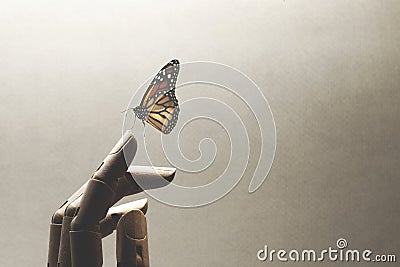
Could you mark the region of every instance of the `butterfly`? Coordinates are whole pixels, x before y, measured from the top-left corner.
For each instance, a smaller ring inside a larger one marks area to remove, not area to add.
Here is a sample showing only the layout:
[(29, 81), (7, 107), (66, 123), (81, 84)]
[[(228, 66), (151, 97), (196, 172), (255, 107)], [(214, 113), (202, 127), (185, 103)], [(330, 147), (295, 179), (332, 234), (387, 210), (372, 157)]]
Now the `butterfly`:
[(133, 108), (132, 109), (136, 117), (142, 121), (144, 125), (147, 122), (158, 130), (165, 134), (169, 134), (175, 126), (178, 119), (178, 115), (180, 111), (177, 99), (175, 95), (175, 87), (180, 67), (177, 59), (172, 60), (163, 67), (152, 80), (143, 97), (140, 103), (140, 105)]

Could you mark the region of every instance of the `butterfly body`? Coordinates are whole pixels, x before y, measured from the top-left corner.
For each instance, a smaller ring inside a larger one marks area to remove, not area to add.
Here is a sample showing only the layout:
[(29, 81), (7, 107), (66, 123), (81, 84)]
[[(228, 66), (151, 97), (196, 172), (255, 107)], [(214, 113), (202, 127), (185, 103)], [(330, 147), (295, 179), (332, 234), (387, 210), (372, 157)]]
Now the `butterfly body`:
[(138, 106), (134, 108), (133, 107), (133, 112), (134, 112), (136, 117), (141, 120), (144, 121), (149, 114), (149, 113), (146, 109), (141, 107), (142, 106)]
[(150, 84), (141, 101), (140, 105), (132, 109), (136, 117), (144, 123), (146, 122), (165, 134), (169, 134), (175, 126), (177, 122), (180, 109), (179, 108), (178, 101), (175, 95), (175, 87), (179, 70), (179, 61), (175, 59), (166, 64), (153, 79)]

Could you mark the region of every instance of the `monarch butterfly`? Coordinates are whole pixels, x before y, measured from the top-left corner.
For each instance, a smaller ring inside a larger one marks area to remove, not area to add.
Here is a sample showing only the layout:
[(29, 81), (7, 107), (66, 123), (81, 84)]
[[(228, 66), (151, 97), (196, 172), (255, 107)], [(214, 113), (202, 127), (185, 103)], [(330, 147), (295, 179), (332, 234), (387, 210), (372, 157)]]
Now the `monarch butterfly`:
[(175, 87), (179, 70), (179, 61), (176, 59), (172, 60), (163, 67), (152, 80), (139, 105), (132, 109), (136, 117), (142, 121), (145, 126), (145, 121), (160, 131), (165, 134), (169, 134), (175, 126), (177, 122), (180, 109), (179, 108), (178, 101), (175, 95)]

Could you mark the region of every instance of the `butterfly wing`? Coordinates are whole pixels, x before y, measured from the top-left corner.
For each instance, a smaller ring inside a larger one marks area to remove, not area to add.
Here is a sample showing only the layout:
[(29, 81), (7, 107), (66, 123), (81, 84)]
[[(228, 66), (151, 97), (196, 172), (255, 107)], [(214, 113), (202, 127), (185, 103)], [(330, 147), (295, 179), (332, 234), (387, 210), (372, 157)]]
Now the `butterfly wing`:
[(141, 101), (140, 106), (145, 112), (146, 115), (145, 120), (154, 127), (165, 134), (169, 134), (175, 126), (178, 118), (179, 110), (178, 101), (175, 96), (175, 87), (179, 70), (179, 61), (175, 59), (165, 65), (156, 75), (151, 82)]
[(176, 59), (172, 60), (163, 67), (152, 80), (141, 101), (140, 105), (142, 108), (149, 109), (155, 104), (158, 97), (166, 93), (171, 90), (175, 89), (177, 78), (179, 71), (179, 61)]
[(147, 122), (160, 131), (165, 134), (169, 134), (175, 126), (177, 122), (180, 109), (179, 108), (178, 101), (175, 96), (175, 90), (173, 89), (161, 95), (155, 100), (155, 104), (151, 108), (148, 113), (146, 120)]

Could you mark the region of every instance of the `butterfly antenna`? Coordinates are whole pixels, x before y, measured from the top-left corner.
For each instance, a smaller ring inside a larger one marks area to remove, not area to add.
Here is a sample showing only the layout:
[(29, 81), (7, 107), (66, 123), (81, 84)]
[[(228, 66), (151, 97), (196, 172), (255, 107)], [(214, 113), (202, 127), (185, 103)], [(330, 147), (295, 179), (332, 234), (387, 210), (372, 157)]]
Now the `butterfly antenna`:
[(130, 129), (131, 130), (132, 130), (135, 124), (136, 120), (136, 115), (134, 118), (134, 121)]
[(126, 109), (122, 111), (121, 112), (121, 113), (125, 113), (130, 110), (132, 110), (132, 108), (127, 108), (129, 109)]

